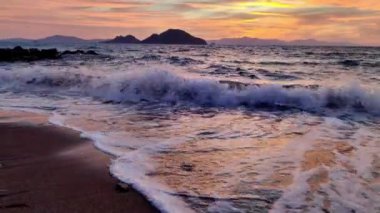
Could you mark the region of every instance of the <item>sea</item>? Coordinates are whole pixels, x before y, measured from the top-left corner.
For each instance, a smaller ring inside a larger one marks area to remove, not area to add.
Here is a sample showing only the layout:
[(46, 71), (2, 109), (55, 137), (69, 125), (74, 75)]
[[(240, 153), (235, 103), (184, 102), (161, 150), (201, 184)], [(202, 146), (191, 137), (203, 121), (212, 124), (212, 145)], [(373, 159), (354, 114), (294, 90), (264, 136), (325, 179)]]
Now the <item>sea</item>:
[[(100, 55), (66, 55), (61, 59), (10, 63), (0, 62), (0, 108), (40, 113), (48, 116), (51, 123), (80, 131), (83, 137), (90, 138), (98, 149), (113, 156), (109, 169), (113, 176), (135, 188), (162, 212), (275, 212), (354, 212), (373, 213), (380, 212), (380, 48), (369, 47), (223, 46), (213, 45), (199, 46), (165, 45), (90, 44), (62, 45), (36, 45), (30, 44), (23, 47), (54, 48), (61, 50), (93, 50)], [(4, 48), (15, 44), (2, 44)]]

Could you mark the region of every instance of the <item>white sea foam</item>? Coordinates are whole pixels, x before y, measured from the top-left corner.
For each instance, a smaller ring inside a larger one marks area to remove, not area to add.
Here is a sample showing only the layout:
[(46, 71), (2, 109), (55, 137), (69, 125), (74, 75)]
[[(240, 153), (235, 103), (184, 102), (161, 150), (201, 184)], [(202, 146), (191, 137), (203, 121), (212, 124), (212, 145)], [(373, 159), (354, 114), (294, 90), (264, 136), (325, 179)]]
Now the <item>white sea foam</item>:
[(91, 75), (80, 73), (50, 72), (46, 71), (36, 72), (21, 72), (16, 75), (8, 72), (0, 74), (1, 87), (11, 90), (47, 89), (61, 92), (76, 91), (102, 100), (121, 103), (126, 102), (139, 102), (143, 101), (173, 104), (187, 104), (206, 107), (223, 107), (232, 108), (244, 106), (250, 108), (260, 107), (267, 108), (280, 107), (295, 108), (308, 111), (322, 111), (328, 108), (335, 109), (361, 110), (374, 114), (380, 114), (380, 91), (375, 88), (369, 88), (354, 84), (343, 85), (334, 87), (322, 87), (318, 89), (312, 89), (301, 87), (289, 89), (277, 84), (256, 86), (247, 86), (240, 88), (231, 88), (226, 84), (214, 80), (196, 79), (188, 79), (167, 71), (140, 71), (136, 73), (117, 73), (104, 76)]
[[(120, 180), (129, 184), (137, 190), (145, 195), (150, 202), (163, 212), (194, 212), (183, 201), (170, 195), (171, 189), (155, 181), (154, 178), (150, 178), (148, 174), (151, 172), (155, 171), (155, 163), (150, 159), (150, 155), (164, 148), (174, 142), (165, 142), (157, 143), (151, 146), (142, 147), (134, 151), (126, 152), (120, 149), (114, 144), (117, 139), (113, 135), (100, 132), (92, 132), (86, 131), (79, 127), (70, 124), (66, 121), (66, 117), (56, 113), (53, 113), (49, 118), (49, 122), (56, 125), (72, 129), (81, 132), (81, 136), (92, 140), (97, 148), (106, 153), (113, 155), (115, 158), (112, 162), (110, 169), (111, 174)], [(119, 138), (119, 143), (123, 141), (124, 142), (124, 146), (130, 143), (130, 138), (125, 139)], [(178, 143), (175, 140), (174, 143)]]
[[(281, 61), (297, 61), (289, 70), (280, 70), (276, 64), (267, 66), (265, 71), (260, 71), (254, 62), (270, 60), (279, 56), (266, 49), (262, 52), (257, 48), (251, 50), (233, 49), (193, 49), (178, 55), (181, 59), (198, 60), (203, 63), (178, 63), (174, 66), (167, 66), (168, 58), (165, 54), (176, 54), (171, 48), (160, 47), (150, 50), (146, 47), (131, 54), (111, 48), (114, 60), (78, 60), (74, 57), (57, 62), (37, 62), (33, 64), (0, 64), (0, 107), (4, 107), (43, 112), (52, 116), (49, 122), (82, 132), (81, 136), (92, 139), (96, 147), (114, 157), (111, 167), (111, 173), (122, 181), (127, 182), (145, 195), (156, 206), (164, 212), (202, 211), (207, 212), (244, 212), (254, 209), (265, 211), (274, 206), (273, 212), (298, 211), (322, 211), (326, 195), (331, 203), (330, 211), (343, 212), (355, 210), (359, 212), (378, 212), (379, 187), (375, 180), (378, 174), (375, 162), (378, 151), (378, 116), (372, 116), (380, 114), (380, 94), (375, 69), (359, 70), (355, 67), (344, 67), (343, 71), (334, 67), (322, 68), (319, 64), (329, 65), (324, 58), (311, 60), (318, 62), (311, 66), (293, 58), (281, 55)], [(320, 166), (304, 172), (300, 167), (306, 151), (321, 148), (332, 150), (336, 159), (333, 166)], [(321, 173), (326, 170), (330, 177), (310, 199), (310, 186), (307, 181)], [(335, 150), (335, 142), (343, 142), (354, 148), (348, 154), (342, 154)], [(353, 82), (339, 76), (353, 75), (360, 83)], [(224, 63), (226, 58), (242, 61), (238, 64)], [(206, 53), (207, 59), (194, 56)], [(286, 186), (287, 178), (292, 179), (292, 184)], [(352, 171), (346, 168), (346, 163), (352, 167)], [(286, 88), (282, 84), (296, 86)], [(267, 85), (255, 86), (258, 82)], [(340, 117), (325, 118), (336, 115)], [(104, 54), (111, 53), (107, 49)]]
[(150, 178), (148, 174), (155, 171), (155, 163), (149, 158), (150, 154), (148, 153), (154, 150), (140, 150), (128, 153), (113, 162), (110, 169), (112, 174), (119, 179), (123, 181), (132, 185), (136, 189), (146, 195), (151, 202), (159, 209), (163, 212), (194, 212), (187, 205), (187, 204), (180, 199), (170, 195), (171, 189), (166, 186), (159, 183), (152, 178)]
[(241, 210), (234, 207), (233, 206), (231, 203), (224, 201), (218, 201), (213, 203), (208, 207), (207, 211), (210, 213), (241, 213), (246, 211), (242, 210)]

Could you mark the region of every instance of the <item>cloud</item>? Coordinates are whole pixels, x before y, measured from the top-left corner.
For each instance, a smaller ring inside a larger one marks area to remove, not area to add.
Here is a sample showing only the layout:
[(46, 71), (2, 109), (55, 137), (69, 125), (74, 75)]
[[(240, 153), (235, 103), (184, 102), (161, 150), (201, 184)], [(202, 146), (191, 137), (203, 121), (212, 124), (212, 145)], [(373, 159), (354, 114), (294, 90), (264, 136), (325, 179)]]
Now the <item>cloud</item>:
[(0, 5), (0, 28), (2, 37), (21, 37), (20, 32), (27, 36), (43, 36), (60, 33), (62, 29), (68, 30), (66, 34), (72, 34), (88, 38), (95, 37), (108, 37), (112, 34), (134, 34), (142, 38), (153, 32), (157, 32), (170, 28), (182, 28), (203, 37), (210, 39), (222, 37), (239, 37), (244, 36), (285, 39), (314, 38), (322, 38), (326, 40), (348, 40), (361, 43), (380, 43), (374, 34), (379, 31), (379, 25), (372, 22), (380, 23), (380, 0), (374, 0), (249, 0), (120, 0), (34, 0), (32, 5), (29, 0), (12, 0)]
[(324, 22), (328, 22), (338, 18), (348, 18), (367, 17), (371, 17), (380, 15), (380, 11), (374, 10), (365, 9), (361, 9), (349, 7), (326, 6), (328, 7), (318, 7), (300, 8), (283, 11), (277, 11), (281, 14), (290, 15), (296, 17), (307, 22), (307, 23), (317, 21)]

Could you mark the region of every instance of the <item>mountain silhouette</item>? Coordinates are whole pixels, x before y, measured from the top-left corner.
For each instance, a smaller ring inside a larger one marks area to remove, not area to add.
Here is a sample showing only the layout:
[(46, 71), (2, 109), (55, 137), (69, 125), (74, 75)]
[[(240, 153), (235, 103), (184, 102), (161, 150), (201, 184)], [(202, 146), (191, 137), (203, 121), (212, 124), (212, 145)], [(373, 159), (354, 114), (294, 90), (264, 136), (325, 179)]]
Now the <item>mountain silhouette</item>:
[(140, 43), (140, 40), (139, 40), (135, 37), (132, 35), (128, 35), (126, 36), (118, 36), (111, 40), (106, 41), (103, 43), (121, 43), (132, 44), (136, 44)]
[(141, 43), (146, 44), (182, 44), (201, 45), (207, 45), (207, 42), (203, 39), (195, 37), (188, 33), (182, 30), (176, 29), (170, 29), (160, 34), (153, 34), (147, 38), (142, 41)]
[(74, 44), (91, 43), (95, 43), (105, 41), (101, 39), (92, 39), (88, 40), (80, 38), (73, 36), (58, 35), (54, 35), (45, 38), (37, 39), (14, 38), (0, 40), (0, 43), (4, 43), (25, 44), (29, 43), (30, 44)]
[(50, 44), (50, 43), (54, 44), (71, 43), (82, 43), (89, 42), (89, 40), (87, 40), (72, 36), (54, 35), (55, 36), (51, 36), (44, 38), (36, 40), (34, 40), (34, 42), (41, 43), (45, 43)]

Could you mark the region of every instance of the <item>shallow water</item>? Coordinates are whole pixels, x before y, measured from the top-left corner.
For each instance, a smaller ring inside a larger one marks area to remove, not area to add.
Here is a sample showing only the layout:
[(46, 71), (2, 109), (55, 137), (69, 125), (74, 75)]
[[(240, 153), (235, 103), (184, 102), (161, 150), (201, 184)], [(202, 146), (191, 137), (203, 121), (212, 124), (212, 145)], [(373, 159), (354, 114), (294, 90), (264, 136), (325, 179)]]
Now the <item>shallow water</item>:
[(160, 210), (168, 212), (306, 212), (350, 212), (380, 212), (380, 167), (379, 163), (380, 139), (380, 48), (318, 47), (240, 47), (146, 46), (142, 45), (120, 46), (96, 44), (91, 46), (63, 47), (59, 49), (81, 48), (95, 50), (102, 56), (72, 56), (56, 61), (44, 61), (29, 63), (0, 63), (0, 104), (1, 108), (34, 111), (50, 115), (50, 122), (82, 131), (84, 136), (93, 139), (98, 148), (115, 156), (110, 170), (117, 178), (131, 184), (147, 196)]

